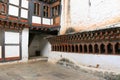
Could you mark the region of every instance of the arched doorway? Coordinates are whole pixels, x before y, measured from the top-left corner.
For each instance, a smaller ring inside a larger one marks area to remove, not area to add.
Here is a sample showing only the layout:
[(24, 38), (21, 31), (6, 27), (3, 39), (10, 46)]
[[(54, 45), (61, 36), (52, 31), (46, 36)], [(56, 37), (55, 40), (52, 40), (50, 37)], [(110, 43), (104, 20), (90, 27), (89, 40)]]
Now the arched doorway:
[(115, 52), (116, 54), (120, 54), (120, 43), (116, 43), (115, 46)]
[(93, 48), (91, 44), (89, 46), (89, 53), (92, 53), (93, 52)]
[(76, 52), (78, 52), (78, 45), (75, 45)]
[(105, 53), (105, 46), (106, 45), (102, 44), (100, 46), (100, 52), (101, 54)]
[(80, 48), (80, 52), (83, 52), (82, 47), (82, 45), (80, 45), (79, 48)]
[(94, 48), (95, 53), (99, 53), (99, 51), (98, 44), (96, 44), (95, 43)]
[(112, 54), (113, 50), (112, 44), (110, 42), (107, 46), (107, 48), (108, 54)]
[(84, 52), (87, 53), (87, 45), (84, 45)]
[(74, 45), (72, 45), (72, 52), (74, 52), (75, 48), (74, 50)]

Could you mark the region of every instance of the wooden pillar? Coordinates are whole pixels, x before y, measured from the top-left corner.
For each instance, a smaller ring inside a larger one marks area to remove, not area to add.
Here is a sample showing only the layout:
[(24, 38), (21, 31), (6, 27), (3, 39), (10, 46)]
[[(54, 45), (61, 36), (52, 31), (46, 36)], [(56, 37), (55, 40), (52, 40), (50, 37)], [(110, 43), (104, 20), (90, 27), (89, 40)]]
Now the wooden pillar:
[(71, 45), (69, 45), (69, 52), (71, 52)]
[(76, 52), (76, 45), (72, 45), (74, 46), (74, 52)]
[(51, 50), (53, 51), (53, 47), (54, 48), (52, 44), (51, 46)]
[(64, 46), (64, 52), (68, 51), (66, 49), (66, 43)]
[(82, 53), (86, 52), (84, 50), (84, 45), (82, 43)]
[(80, 45), (78, 43), (77, 47), (78, 45), (78, 53), (80, 53)]
[(58, 51), (60, 51), (60, 44), (58, 47)]
[(57, 51), (57, 45), (55, 45), (55, 51)]
[(87, 53), (91, 53), (89, 51), (89, 44), (87, 44)]
[(53, 44), (53, 52), (55, 47)]
[(98, 54), (102, 53), (101, 52), (100, 43), (98, 43), (98, 50), (99, 50)]
[(105, 44), (105, 54), (108, 54), (108, 51), (107, 44)]
[(64, 45), (62, 45), (62, 52), (64, 52)]
[(92, 44), (93, 50), (94, 55), (95, 53), (95, 44)]
[(67, 52), (69, 52), (69, 45), (67, 45)]
[(70, 45), (70, 52), (72, 52), (72, 45)]
[(115, 43), (112, 43), (112, 48), (113, 52), (111, 53), (115, 54)]

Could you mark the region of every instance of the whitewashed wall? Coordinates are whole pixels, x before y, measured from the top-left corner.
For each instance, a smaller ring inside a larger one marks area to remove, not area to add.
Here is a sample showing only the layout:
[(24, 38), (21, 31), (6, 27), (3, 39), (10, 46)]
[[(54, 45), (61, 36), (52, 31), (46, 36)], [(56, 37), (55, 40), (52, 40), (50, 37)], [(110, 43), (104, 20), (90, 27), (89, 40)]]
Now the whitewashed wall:
[(22, 32), (22, 61), (27, 61), (28, 59), (28, 48), (29, 36), (29, 29), (28, 28), (24, 28)]
[[(83, 31), (86, 30), (93, 30), (97, 29), (104, 28), (107, 26), (105, 25), (110, 25), (114, 24), (119, 23), (120, 17), (120, 2), (119, 0), (62, 0), (62, 8), (61, 23), (61, 27), (60, 34), (64, 34), (67, 29), (71, 27), (77, 32), (83, 30)], [(69, 1), (70, 1), (70, 10), (68, 6), (68, 5)], [(88, 4), (90, 4), (91, 2), (91, 5)], [(90, 1), (90, 3), (88, 2)]]
[(88, 66), (94, 67), (98, 66), (96, 65), (99, 64), (99, 68), (105, 70), (118, 71), (119, 73), (120, 69), (120, 65), (119, 60), (120, 62), (120, 56), (116, 55), (103, 55), (89, 54), (83, 54), (85, 53), (81, 54), (75, 53), (59, 52), (51, 51), (51, 48), (50, 43), (47, 42), (47, 44), (45, 48), (44, 49), (43, 54), (44, 56), (48, 56), (48, 61), (54, 63), (58, 62), (60, 59), (64, 58), (68, 59), (73, 62), (77, 65), (89, 67)]
[[(35, 52), (38, 51), (40, 51), (40, 56), (47, 57), (49, 53), (47, 53), (48, 51), (47, 52), (48, 48), (47, 50), (48, 45), (47, 47), (48, 41), (44, 39), (46, 35), (43, 34), (39, 35), (41, 34), (36, 34), (34, 37), (34, 38), (31, 43), (29, 47), (29, 57), (35, 57), (36, 56)], [(46, 54), (47, 54), (47, 55), (46, 56)]]

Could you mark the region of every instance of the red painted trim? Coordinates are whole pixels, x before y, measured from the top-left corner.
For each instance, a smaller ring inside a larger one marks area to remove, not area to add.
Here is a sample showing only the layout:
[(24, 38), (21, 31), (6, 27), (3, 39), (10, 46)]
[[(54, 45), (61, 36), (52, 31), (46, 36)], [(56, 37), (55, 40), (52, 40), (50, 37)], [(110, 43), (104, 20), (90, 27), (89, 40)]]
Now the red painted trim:
[(21, 19), (20, 18), (20, 22), (24, 22), (27, 23), (28, 21), (29, 20)]
[(13, 60), (19, 60), (21, 58), (19, 57), (9, 57), (7, 58), (4, 59), (8, 61)]
[(1, 15), (0, 14), (0, 18), (5, 19), (6, 17), (7, 16)]
[(9, 20), (16, 20), (14, 21), (18, 20), (18, 18), (9, 16), (8, 19)]
[(0, 61), (4, 59), (0, 58)]
[(36, 23), (32, 23), (32, 26), (39, 27), (39, 26), (42, 27), (53, 28), (51, 27), (61, 26), (59, 24), (53, 25), (40, 24)]

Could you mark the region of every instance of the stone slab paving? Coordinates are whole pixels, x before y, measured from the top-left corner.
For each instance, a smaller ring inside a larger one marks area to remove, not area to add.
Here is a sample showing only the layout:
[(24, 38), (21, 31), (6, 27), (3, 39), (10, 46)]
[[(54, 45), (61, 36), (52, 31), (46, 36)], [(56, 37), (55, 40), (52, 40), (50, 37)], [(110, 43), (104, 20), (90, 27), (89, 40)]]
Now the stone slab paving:
[(37, 61), (37, 62), (24, 63), (23, 65), (23, 63), (19, 64), (6, 65), (0, 66), (0, 80), (105, 80), (101, 78), (91, 74), (83, 72), (84, 71), (77, 71), (73, 69), (69, 69), (62, 66), (61, 65), (53, 64), (46, 62)]

